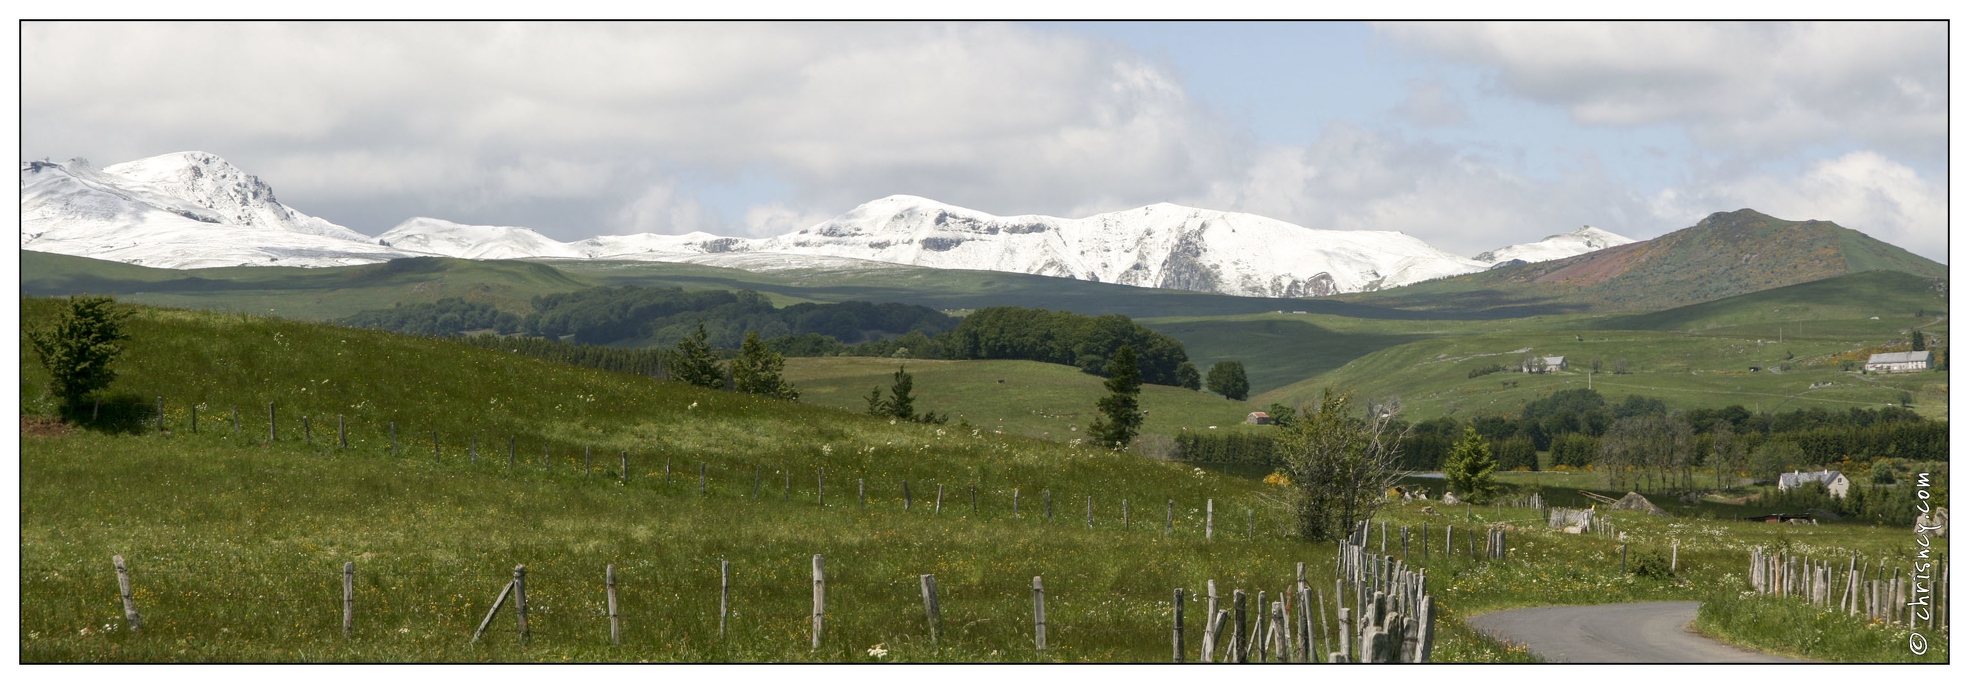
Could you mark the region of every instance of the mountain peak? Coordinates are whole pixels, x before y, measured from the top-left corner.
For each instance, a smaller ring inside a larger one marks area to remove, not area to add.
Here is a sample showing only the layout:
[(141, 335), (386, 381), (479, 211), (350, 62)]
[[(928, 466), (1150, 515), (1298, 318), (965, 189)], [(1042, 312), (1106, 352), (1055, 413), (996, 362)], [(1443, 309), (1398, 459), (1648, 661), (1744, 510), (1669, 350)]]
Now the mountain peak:
[(1548, 236), (1540, 241), (1519, 244), (1485, 252), (1476, 256), (1476, 260), (1497, 267), (1508, 265), (1543, 262), (1575, 256), (1611, 247), (1633, 243), (1633, 239), (1588, 225), (1568, 233)]

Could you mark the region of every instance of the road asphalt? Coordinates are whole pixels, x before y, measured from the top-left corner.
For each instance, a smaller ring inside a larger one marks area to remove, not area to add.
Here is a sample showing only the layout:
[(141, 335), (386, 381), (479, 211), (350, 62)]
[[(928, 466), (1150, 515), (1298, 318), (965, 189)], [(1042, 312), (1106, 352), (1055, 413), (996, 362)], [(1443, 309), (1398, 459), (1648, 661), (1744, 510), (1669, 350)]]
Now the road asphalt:
[(1507, 610), (1480, 615), (1467, 619), (1471, 626), (1497, 639), (1528, 647), (1531, 653), (1548, 662), (1563, 663), (1779, 663), (1803, 661), (1746, 651), (1697, 634), (1689, 628), (1697, 614), (1699, 602), (1650, 602), (1583, 606), (1554, 606)]

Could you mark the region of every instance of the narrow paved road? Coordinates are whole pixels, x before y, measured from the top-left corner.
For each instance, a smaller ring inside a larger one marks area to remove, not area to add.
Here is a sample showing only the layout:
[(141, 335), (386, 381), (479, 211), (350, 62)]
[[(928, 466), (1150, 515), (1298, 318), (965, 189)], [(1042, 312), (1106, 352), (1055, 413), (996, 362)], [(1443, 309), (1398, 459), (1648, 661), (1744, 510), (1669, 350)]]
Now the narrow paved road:
[(1697, 615), (1699, 602), (1651, 602), (1584, 606), (1555, 606), (1508, 610), (1480, 615), (1467, 620), (1471, 626), (1495, 638), (1527, 646), (1534, 655), (1548, 662), (1579, 663), (1775, 663), (1803, 661), (1745, 651), (1694, 633), (1688, 627)]

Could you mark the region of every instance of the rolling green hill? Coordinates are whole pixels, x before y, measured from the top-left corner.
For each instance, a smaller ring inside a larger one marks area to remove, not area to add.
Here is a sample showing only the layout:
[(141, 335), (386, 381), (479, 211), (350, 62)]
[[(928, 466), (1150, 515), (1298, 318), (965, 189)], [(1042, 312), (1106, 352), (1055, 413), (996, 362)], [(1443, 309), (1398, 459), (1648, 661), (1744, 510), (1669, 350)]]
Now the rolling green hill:
[[(917, 410), (948, 414), (951, 425), (965, 419), (985, 431), (1064, 441), (1082, 437), (1095, 416), (1094, 401), (1106, 395), (1103, 379), (1070, 366), (1026, 361), (983, 360), (979, 361), (913, 360), (847, 357), (787, 358), (785, 377), (800, 389), (802, 401), (858, 412), (865, 411), (865, 396), (876, 386), (887, 392), (897, 367), (904, 366), (913, 377)], [(1144, 385), (1140, 404), (1147, 412), (1143, 433), (1173, 434), (1186, 430), (1238, 430), (1251, 407), (1210, 394), (1160, 385)]]
[(1505, 307), (1542, 313), (1597, 311), (1655, 311), (1870, 270), (1896, 270), (1927, 278), (1946, 278), (1948, 267), (1826, 221), (1787, 221), (1745, 209), (1713, 214), (1692, 227), (1648, 240), (1558, 260), (1503, 268), (1372, 293), (1338, 296), (1343, 300), (1398, 308), (1479, 311)]
[[(1334, 545), (1295, 541), (1278, 488), (1127, 454), (942, 426), (895, 424), (812, 403), (788, 403), (522, 358), (465, 344), (250, 315), (137, 307), (110, 397), (84, 428), (51, 421), (46, 376), (24, 343), (20, 350), (19, 659), (30, 662), (1167, 662), (1171, 590), (1188, 588), (1188, 658), (1195, 660), (1205, 581), (1214, 579), (1221, 595), (1287, 588), (1302, 561), (1311, 585), (1332, 588)], [(1729, 600), (1741, 594), (1744, 549), (1789, 542), (1877, 561), (1906, 533), (1851, 525), (1798, 528), (1714, 520), (1662, 520), (1624, 511), (1607, 514), (1629, 538), (1514, 529), (1509, 560), (1406, 550), (1407, 525), (1451, 525), (1476, 549), (1475, 527), (1523, 519), (1524, 509), (1481, 508), (1448, 515), (1419, 500), (1385, 510), (1405, 562), (1427, 570), (1437, 602), (1435, 662), (1525, 662), (1525, 653), (1475, 635), (1461, 619), (1476, 612), (1529, 605), (1644, 600)], [(1682, 568), (1673, 580), (1623, 574), (1610, 561), (1631, 542), (1644, 554), (1678, 543)], [(523, 564), (530, 636), (516, 636), (514, 602), (488, 613)], [(822, 645), (811, 647), (813, 557), (826, 559)], [(142, 631), (127, 628), (111, 556), (126, 558)], [(1043, 369), (975, 364), (942, 377), (997, 375), (1060, 383)], [(935, 575), (942, 616), (937, 640), (927, 637), (920, 575)], [(1047, 649), (1033, 649), (1033, 577), (1044, 578)], [(45, 326), (59, 302), (24, 298), (22, 326)], [(343, 564), (354, 563), (352, 629), (343, 636)], [(1878, 658), (1896, 645), (1882, 638), (1876, 649), (1814, 657)], [(729, 562), (729, 612), (721, 613), (720, 564)], [(846, 363), (814, 374), (852, 379), (859, 370)], [(1203, 539), (1205, 502), (1215, 502), (1214, 536)], [(491, 614), (490, 630), (475, 643), (474, 629)], [(1319, 605), (1347, 601), (1322, 592)]]
[(25, 250), (21, 252), (21, 295), (52, 296), (82, 293), (113, 294), (126, 301), (161, 306), (250, 312), (300, 320), (331, 320), (365, 310), (387, 308), (396, 303), (426, 303), (453, 296), (522, 314), (530, 311), (529, 301), (536, 295), (575, 290), (595, 285), (546, 264), (514, 261), (478, 261), (444, 258), (414, 258), (367, 265), (330, 268), (271, 267), (236, 267), (181, 270), (161, 269)]
[[(1909, 318), (1814, 322), (1778, 341), (1777, 325), (1721, 328), (1699, 334), (1659, 331), (1609, 330), (1532, 330), (1431, 338), (1364, 355), (1339, 369), (1253, 397), (1253, 403), (1279, 402), (1290, 404), (1315, 399), (1323, 386), (1350, 388), (1373, 400), (1399, 398), (1407, 415), (1418, 420), (1444, 415), (1518, 414), (1526, 402), (1560, 389), (1590, 386), (1612, 397), (1636, 394), (1664, 399), (1671, 409), (1718, 408), (1734, 404), (1770, 412), (1800, 408), (1898, 405), (1903, 392), (1910, 393), (1915, 411), (1935, 418), (1947, 415), (1947, 371), (1870, 376), (1841, 370), (1839, 358), (1864, 359), (1866, 352), (1905, 348), (1909, 325), (1931, 324), (1923, 329), (1946, 338), (1946, 325)], [(1546, 374), (1515, 373), (1519, 360), (1527, 354), (1567, 357), (1569, 370)], [(1509, 370), (1472, 377), (1472, 372), (1495, 364)], [(1624, 359), (1628, 373), (1616, 375), (1615, 368)], [(1590, 374), (1595, 358), (1600, 362), (1599, 372)]]
[[(21, 658), (26, 661), (966, 661), (1160, 661), (1168, 658), (1166, 611), (1174, 587), (1285, 587), (1299, 561), (1323, 579), (1333, 548), (1288, 539), (1285, 520), (1257, 483), (1125, 454), (940, 426), (900, 425), (809, 403), (787, 403), (526, 359), (458, 343), (252, 316), (144, 308), (128, 323), (132, 336), (97, 430), (65, 430), (47, 421), (46, 376), (23, 345), (20, 537)], [(509, 613), (478, 646), (469, 637), (516, 563), (528, 566), (532, 643), (516, 643)], [(826, 555), (828, 603), (824, 647), (808, 648), (811, 555)], [(121, 631), (110, 555), (130, 559), (144, 632)], [(605, 565), (620, 569), (624, 644), (611, 648), (601, 600)], [(935, 646), (922, 630), (918, 574), (937, 575), (945, 625)], [(1043, 576), (1048, 593), (1049, 650), (1034, 654), (1029, 628), (1032, 577)], [(355, 636), (340, 637), (342, 563), (358, 564)], [(716, 610), (720, 559), (734, 572), (729, 635), (719, 637)], [(1452, 626), (1444, 631), (1453, 652), (1500, 653)], [(43, 325), (55, 303), (23, 299), (23, 326)], [(1205, 500), (1216, 501), (1215, 540), (1202, 539)], [(1164, 501), (1175, 501), (1174, 530), (1163, 536)], [(1246, 510), (1256, 513), (1255, 539), (1244, 541)], [(277, 410), (277, 438), (269, 439), (268, 402)], [(1121, 518), (1122, 499), (1134, 502), (1130, 525)], [(163, 432), (151, 408), (164, 398)]]
[(1611, 330), (1678, 330), (1697, 331), (1728, 326), (1761, 326), (1774, 330), (1781, 325), (1834, 320), (1866, 320), (1876, 316), (1884, 320), (1925, 320), (1947, 313), (1946, 281), (1890, 270), (1875, 270), (1819, 280), (1650, 313), (1610, 317), (1592, 323), (1593, 328)]

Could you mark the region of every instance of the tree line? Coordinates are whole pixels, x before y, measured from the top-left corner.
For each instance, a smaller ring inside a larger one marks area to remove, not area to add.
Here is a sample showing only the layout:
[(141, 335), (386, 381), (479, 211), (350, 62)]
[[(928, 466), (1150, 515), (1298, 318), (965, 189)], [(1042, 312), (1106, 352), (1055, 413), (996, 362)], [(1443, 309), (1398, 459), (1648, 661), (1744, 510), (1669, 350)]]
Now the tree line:
[[(1394, 428), (1406, 434), (1396, 456), (1400, 468), (1424, 471), (1442, 469), (1471, 434), (1479, 439), (1499, 470), (1540, 469), (1540, 452), (1548, 452), (1551, 465), (1606, 470), (1610, 486), (1655, 489), (1693, 489), (1704, 470), (1719, 484), (1738, 473), (1767, 480), (1789, 470), (1885, 460), (1946, 461), (1948, 450), (1947, 422), (1926, 419), (1901, 407), (1853, 408), (1842, 411), (1813, 408), (1777, 413), (1754, 413), (1740, 406), (1671, 412), (1660, 399), (1633, 395), (1612, 403), (1590, 389), (1567, 389), (1527, 403), (1518, 416), (1441, 417), (1411, 424), (1395, 419)], [(1270, 437), (1263, 434), (1188, 434), (1177, 437), (1179, 458), (1193, 462), (1275, 466), (1282, 462)], [(1276, 423), (1290, 428), (1298, 411), (1276, 403), (1268, 409)]]

